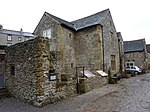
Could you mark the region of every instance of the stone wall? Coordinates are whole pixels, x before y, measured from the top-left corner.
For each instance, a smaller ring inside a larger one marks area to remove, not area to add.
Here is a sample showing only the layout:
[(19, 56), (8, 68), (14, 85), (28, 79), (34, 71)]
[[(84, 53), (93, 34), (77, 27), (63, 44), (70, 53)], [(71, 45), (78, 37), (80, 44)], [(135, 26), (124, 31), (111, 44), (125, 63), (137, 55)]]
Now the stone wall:
[(47, 15), (44, 15), (41, 20), (38, 26), (34, 32), (36, 36), (43, 36), (43, 30), (51, 28), (50, 29), (52, 30), (51, 34), (50, 43), (50, 51), (53, 52), (54, 56), (56, 54), (58, 58), (53, 60), (52, 63), (53, 66), (56, 71), (60, 73), (58, 77), (59, 80), (61, 80), (61, 75), (66, 75), (64, 76), (68, 77), (68, 80), (74, 78), (75, 69), (76, 65), (75, 52), (74, 48), (75, 48), (74, 38), (75, 36), (74, 31), (73, 31), (70, 29), (64, 27), (57, 21)]
[(92, 27), (91, 27), (78, 31), (76, 35), (77, 38), (75, 38), (76, 46), (75, 45), (76, 54), (77, 66), (82, 67), (84, 66), (86, 70), (91, 70), (93, 71), (98, 69), (103, 70), (103, 57), (102, 40), (102, 31), (101, 26), (94, 26)]
[(52, 81), (48, 79), (50, 79), (50, 74), (49, 72), (52, 68), (53, 70), (51, 57), (50, 53), (50, 49), (49, 40), (48, 38), (36, 37), (38, 38), (21, 43), (12, 46), (7, 48), (6, 51), (6, 58), (5, 62), (6, 70), (6, 76), (5, 78), (6, 86), (11, 94), (16, 97), (26, 102), (32, 103), (32, 104), (37, 106), (41, 106), (47, 103), (52, 103), (57, 101), (68, 96), (73, 95), (76, 91), (76, 83), (74, 80), (65, 82), (61, 82), (58, 80), (59, 73), (56, 75), (57, 79)]
[(84, 93), (90, 91), (94, 89), (99, 88), (107, 84), (108, 80), (107, 82), (107, 77), (95, 76), (96, 77), (84, 78), (80, 79), (80, 93)]
[(108, 72), (108, 69), (111, 68), (111, 55), (115, 55), (116, 65), (116, 70), (112, 70), (113, 73), (115, 73), (119, 72), (120, 65), (119, 56), (119, 52), (118, 41), (117, 34), (114, 23), (113, 22), (111, 14), (109, 13), (106, 17), (104, 21), (100, 24), (104, 27), (102, 27), (103, 31), (103, 42), (104, 46), (103, 44), (104, 56), (104, 71), (107, 72)]
[(135, 66), (141, 67), (142, 69), (147, 70), (147, 67), (146, 63), (147, 57), (145, 56), (145, 52), (144, 51), (142, 52), (131, 52), (123, 54), (125, 55), (125, 65), (126, 67), (126, 63), (129, 62), (133, 62)]

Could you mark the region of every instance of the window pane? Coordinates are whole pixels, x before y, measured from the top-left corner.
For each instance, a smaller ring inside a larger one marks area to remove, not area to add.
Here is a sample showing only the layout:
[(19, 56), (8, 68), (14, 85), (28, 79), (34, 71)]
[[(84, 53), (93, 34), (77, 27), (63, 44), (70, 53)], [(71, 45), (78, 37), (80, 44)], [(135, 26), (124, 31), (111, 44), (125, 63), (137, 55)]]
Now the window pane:
[(7, 38), (8, 41), (11, 41), (12, 40), (12, 36), (10, 35), (8, 35)]
[(51, 29), (48, 29), (47, 32), (47, 37), (50, 38), (51, 38)]
[(11, 43), (7, 43), (7, 46), (11, 46), (13, 44)]
[(43, 37), (46, 37), (46, 30), (44, 30), (43, 33)]
[(22, 41), (22, 38), (20, 37), (18, 37), (18, 41)]

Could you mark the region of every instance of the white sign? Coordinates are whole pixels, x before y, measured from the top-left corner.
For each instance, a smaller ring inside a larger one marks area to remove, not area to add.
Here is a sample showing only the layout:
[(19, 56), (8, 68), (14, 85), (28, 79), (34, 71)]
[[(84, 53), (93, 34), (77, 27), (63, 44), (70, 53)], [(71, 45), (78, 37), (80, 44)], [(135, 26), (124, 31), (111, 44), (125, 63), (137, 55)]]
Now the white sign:
[(52, 75), (51, 77), (50, 75), (50, 80), (56, 80), (56, 75)]
[(101, 70), (100, 70), (95, 71), (100, 74), (102, 76), (108, 76), (108, 74), (107, 74)]
[[(94, 77), (95, 75), (89, 71), (87, 70), (85, 70), (84, 73), (85, 76), (88, 77)], [(80, 72), (83, 73), (83, 71)]]

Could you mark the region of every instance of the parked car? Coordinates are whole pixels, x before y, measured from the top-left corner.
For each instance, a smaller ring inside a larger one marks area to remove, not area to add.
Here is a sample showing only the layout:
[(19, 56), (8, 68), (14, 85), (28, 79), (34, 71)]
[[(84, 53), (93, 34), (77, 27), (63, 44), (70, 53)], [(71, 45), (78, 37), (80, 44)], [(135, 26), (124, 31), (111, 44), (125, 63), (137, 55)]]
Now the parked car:
[(127, 66), (125, 69), (126, 72), (129, 73), (136, 75), (142, 73), (142, 69), (137, 66)]

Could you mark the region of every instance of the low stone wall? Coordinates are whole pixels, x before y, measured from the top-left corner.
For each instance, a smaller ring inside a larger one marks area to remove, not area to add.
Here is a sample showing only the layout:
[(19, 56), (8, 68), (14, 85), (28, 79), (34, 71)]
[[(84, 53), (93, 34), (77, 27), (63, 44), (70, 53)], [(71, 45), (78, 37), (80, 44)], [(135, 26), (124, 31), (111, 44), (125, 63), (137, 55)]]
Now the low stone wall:
[(62, 84), (60, 84), (64, 82), (60, 82), (57, 79), (58, 74), (59, 76), (59, 72), (56, 76), (56, 80), (50, 80), (50, 75), (49, 71), (51, 70), (51, 61), (49, 43), (49, 39), (47, 38), (40, 37), (21, 43), (16, 44), (7, 48), (6, 51), (6, 56), (5, 60), (6, 72), (5, 78), (6, 86), (10, 93), (15, 97), (39, 107), (44, 105), (45, 104), (49, 103), (53, 103), (63, 98), (65, 98), (76, 93), (76, 85), (75, 81), (70, 81), (66, 83)]
[(107, 78), (108, 77), (94, 76), (96, 77), (84, 78), (80, 79), (80, 92), (83, 93), (90, 91), (94, 89), (99, 88), (107, 84), (108, 83)]

